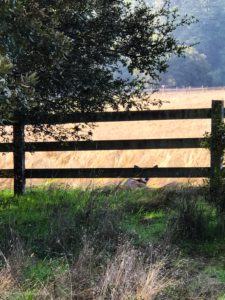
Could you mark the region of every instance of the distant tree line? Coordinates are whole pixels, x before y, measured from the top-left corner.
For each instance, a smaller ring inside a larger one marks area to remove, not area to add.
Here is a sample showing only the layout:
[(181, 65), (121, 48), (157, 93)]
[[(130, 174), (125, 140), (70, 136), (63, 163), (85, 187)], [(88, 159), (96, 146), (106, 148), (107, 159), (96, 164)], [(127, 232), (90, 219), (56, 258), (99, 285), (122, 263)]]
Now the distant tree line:
[[(195, 87), (200, 86), (225, 86), (225, 71), (224, 67), (225, 63), (225, 9), (224, 0), (216, 0), (212, 1), (206, 0), (172, 0), (168, 1), (162, 0), (142, 0), (148, 5), (155, 8), (156, 10), (166, 2), (170, 2), (170, 10), (177, 9), (180, 15), (184, 16), (188, 15), (189, 17), (193, 16), (195, 19), (191, 26), (181, 27), (175, 31), (175, 36), (180, 43), (186, 43), (190, 45), (190, 48), (186, 50), (185, 55), (180, 57), (174, 56), (170, 57), (168, 61), (169, 68), (167, 73), (161, 75), (161, 80), (160, 84), (172, 87), (182, 87), (191, 86)], [(136, 0), (127, 1), (134, 3), (139, 2)]]
[[(184, 86), (224, 86), (225, 84), (225, 31), (225, 9), (224, 0), (215, 0), (211, 1), (207, 0), (171, 0), (171, 6), (179, 9), (180, 13), (195, 16), (198, 21), (189, 27), (180, 28), (176, 32), (176, 36), (180, 41), (184, 41), (193, 45), (192, 48), (186, 51), (186, 58), (180, 57), (181, 58), (173, 57), (169, 63), (170, 67), (167, 74), (162, 76), (162, 84), (181, 87)], [(156, 0), (155, 3), (161, 2), (160, 0)]]

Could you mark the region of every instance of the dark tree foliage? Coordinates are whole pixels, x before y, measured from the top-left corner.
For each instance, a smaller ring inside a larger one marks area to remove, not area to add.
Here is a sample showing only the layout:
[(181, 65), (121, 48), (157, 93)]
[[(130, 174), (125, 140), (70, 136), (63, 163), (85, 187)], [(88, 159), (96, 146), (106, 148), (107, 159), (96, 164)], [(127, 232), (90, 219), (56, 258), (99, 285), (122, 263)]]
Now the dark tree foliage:
[[(128, 110), (133, 107), (144, 108), (137, 99), (143, 97), (142, 93), (146, 85), (157, 83), (159, 74), (166, 71), (168, 58), (172, 54), (181, 55), (186, 47), (179, 43), (174, 36), (174, 31), (179, 27), (191, 23), (190, 19), (180, 17), (177, 10), (171, 10), (167, 0), (159, 9), (154, 9), (146, 5), (144, 1), (140, 1), (134, 6), (122, 0), (47, 0), (1, 0), (0, 5), (0, 119), (13, 118), (14, 113), (39, 113), (43, 112), (54, 113), (101, 111), (107, 108), (117, 109), (121, 107)], [(131, 76), (127, 79), (121, 75), (121, 67), (126, 68)]]

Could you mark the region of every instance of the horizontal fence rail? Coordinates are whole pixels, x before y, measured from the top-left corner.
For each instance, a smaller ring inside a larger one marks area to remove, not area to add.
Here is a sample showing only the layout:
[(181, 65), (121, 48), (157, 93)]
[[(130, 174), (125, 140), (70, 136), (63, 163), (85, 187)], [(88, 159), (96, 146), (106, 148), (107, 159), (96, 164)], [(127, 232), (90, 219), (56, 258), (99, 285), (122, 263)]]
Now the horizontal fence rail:
[[(25, 152), (36, 152), (59, 151), (87, 151), (114, 150), (127, 150), (150, 149), (171, 149), (194, 148), (203, 148), (203, 142), (205, 142), (205, 138), (187, 138), (185, 139), (154, 139), (150, 140), (146, 139), (134, 140), (111, 140), (89, 141), (80, 141), (78, 142), (74, 141), (60, 142), (39, 142), (25, 143)], [(14, 152), (14, 147), (12, 143), (0, 144), (0, 152)]]
[[(58, 124), (79, 123), (111, 122), (130, 121), (142, 121), (167, 120), (190, 119), (207, 119), (211, 118), (211, 109), (180, 109), (176, 110), (158, 110), (142, 111), (108, 112), (86, 113), (76, 113), (61, 115), (53, 115), (27, 116), (23, 116), (17, 117), (19, 123), (25, 125), (32, 125), (45, 124), (54, 125)], [(14, 125), (16, 122), (8, 121), (4, 121), (3, 124), (6, 125)]]
[[(25, 178), (122, 178), (137, 177), (174, 178), (211, 178), (223, 173), (222, 160), (224, 147), (222, 139), (218, 142), (216, 139), (221, 126), (224, 122), (224, 102), (213, 100), (211, 109), (190, 109), (168, 110), (137, 111), (125, 112), (110, 112), (88, 113), (83, 114), (79, 113), (60, 115), (18, 116), (14, 122), (10, 121), (4, 122), (4, 125), (13, 125), (13, 143), (4, 143), (0, 144), (0, 152), (13, 152), (14, 162), (14, 169), (6, 169), (0, 170), (0, 178), (14, 178), (14, 194), (22, 194), (25, 190)], [(25, 152), (64, 151), (89, 151), (112, 150), (164, 149), (204, 148), (205, 138), (189, 138), (155, 139), (123, 140), (76, 141), (56, 142), (25, 142), (24, 135), (25, 125), (32, 125), (47, 124), (52, 125), (57, 124), (97, 122), (145, 121), (168, 120), (184, 120), (187, 119), (210, 119), (212, 124), (212, 134), (211, 159), (211, 164), (209, 168), (136, 168), (85, 168), (53, 169), (25, 169)]]
[[(56, 178), (60, 179), (65, 178), (117, 178), (140, 177), (166, 178), (186, 178), (190, 177), (195, 178), (205, 178), (209, 177), (210, 172), (210, 168), (142, 168), (138, 169), (134, 168), (73, 168), (71, 169), (26, 169), (25, 174), (27, 178), (33, 178), (37, 179), (46, 178)], [(14, 178), (14, 170), (0, 170), (0, 178)]]

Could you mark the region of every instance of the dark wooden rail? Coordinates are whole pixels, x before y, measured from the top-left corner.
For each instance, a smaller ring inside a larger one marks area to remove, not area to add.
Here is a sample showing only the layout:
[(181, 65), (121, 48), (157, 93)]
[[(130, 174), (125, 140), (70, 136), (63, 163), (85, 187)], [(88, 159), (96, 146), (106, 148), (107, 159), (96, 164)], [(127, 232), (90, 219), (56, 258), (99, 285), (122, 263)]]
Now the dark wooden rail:
[[(202, 148), (203, 138), (188, 138), (184, 139), (155, 139), (149, 140), (145, 139), (135, 140), (111, 140), (89, 141), (83, 141), (75, 142), (77, 141), (59, 142), (39, 142), (25, 143), (25, 151), (29, 152), (62, 151), (76, 151), (113, 150), (126, 150), (149, 149), (166, 149), (189, 148)], [(14, 152), (14, 147), (12, 143), (4, 144), (0, 144), (0, 152)]]
[[(20, 124), (27, 125), (50, 124), (50, 125), (71, 123), (104, 122), (132, 121), (161, 120), (167, 120), (190, 119), (207, 119), (211, 118), (211, 109), (181, 109), (179, 110), (163, 110), (141, 111), (117, 112), (107, 112), (87, 113), (83, 114), (79, 113), (75, 113), (62, 115), (49, 115), (51, 114), (36, 116), (22, 116), (18, 117), (18, 121)], [(11, 121), (5, 121), (3, 125), (12, 125), (15, 124)]]
[[(113, 178), (142, 177), (165, 178), (185, 178), (189, 177), (200, 178), (205, 178), (209, 177), (210, 173), (210, 168), (142, 168), (138, 169), (134, 168), (76, 168), (71, 168), (69, 169), (26, 169), (25, 174), (27, 178), (34, 178), (38, 179), (43, 178)], [(6, 170), (0, 170), (0, 178), (13, 178), (14, 174), (13, 170), (8, 169)]]
[(80, 151), (121, 150), (152, 149), (174, 149), (197, 148), (203, 148), (203, 138), (161, 139), (120, 140), (85, 141), (73, 142), (75, 141), (61, 142), (46, 142), (24, 143), (24, 125), (52, 124), (64, 124), (69, 123), (92, 122), (144, 121), (161, 120), (203, 119), (212, 119), (212, 134), (216, 135), (224, 117), (223, 105), (223, 101), (212, 101), (212, 109), (194, 109), (172, 110), (141, 111), (127, 112), (109, 112), (89, 113), (83, 114), (77, 113), (61, 116), (57, 115), (27, 116), (18, 116), (15, 122), (6, 121), (3, 125), (13, 125), (14, 131), (14, 139), (13, 143), (5, 143), (0, 144), (0, 152), (14, 152), (14, 169), (0, 170), (0, 178), (14, 178), (14, 190), (15, 194), (22, 194), (25, 189), (25, 178), (117, 178), (140, 177), (171, 178), (207, 178), (218, 172), (222, 172), (221, 160), (223, 151), (211, 147), (211, 164), (210, 168), (145, 168), (138, 169), (132, 168), (99, 168), (91, 169), (87, 168), (83, 169), (25, 169), (25, 152), (48, 151)]

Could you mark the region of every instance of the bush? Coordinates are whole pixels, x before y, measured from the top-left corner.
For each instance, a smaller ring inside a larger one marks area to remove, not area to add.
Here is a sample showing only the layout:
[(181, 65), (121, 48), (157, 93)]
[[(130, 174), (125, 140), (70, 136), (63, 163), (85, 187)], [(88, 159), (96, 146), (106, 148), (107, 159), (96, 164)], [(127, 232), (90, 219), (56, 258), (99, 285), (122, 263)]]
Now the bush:
[(173, 240), (201, 240), (206, 239), (212, 237), (214, 230), (216, 226), (215, 217), (215, 210), (206, 203), (203, 198), (200, 198), (192, 196), (189, 197), (188, 194), (184, 194), (179, 198), (175, 199), (172, 208), (168, 212), (167, 231), (167, 235)]

